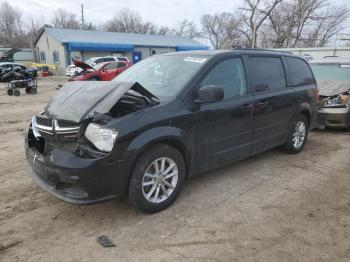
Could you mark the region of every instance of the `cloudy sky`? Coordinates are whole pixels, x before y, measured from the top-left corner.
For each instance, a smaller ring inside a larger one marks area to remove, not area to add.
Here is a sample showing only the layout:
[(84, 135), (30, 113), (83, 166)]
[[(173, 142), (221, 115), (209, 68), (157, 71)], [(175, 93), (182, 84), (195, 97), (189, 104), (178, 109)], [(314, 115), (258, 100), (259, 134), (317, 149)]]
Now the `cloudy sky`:
[[(202, 15), (207, 13), (211, 14), (217, 12), (231, 11), (240, 4), (241, 0), (136, 0), (66, 0), (12, 0), (8, 2), (15, 5), (21, 9), (24, 15), (24, 19), (29, 20), (33, 18), (38, 21), (42, 20), (50, 22), (54, 12), (57, 8), (64, 8), (72, 12), (76, 12), (80, 16), (80, 5), (84, 3), (86, 19), (91, 22), (99, 24), (104, 22), (110, 18), (120, 9), (124, 7), (128, 7), (137, 11), (147, 20), (161, 25), (174, 26), (178, 20), (188, 19), (193, 20), (198, 23)], [(350, 0), (330, 0), (333, 2), (346, 4), (350, 9)], [(349, 18), (345, 32), (350, 34), (350, 18)]]

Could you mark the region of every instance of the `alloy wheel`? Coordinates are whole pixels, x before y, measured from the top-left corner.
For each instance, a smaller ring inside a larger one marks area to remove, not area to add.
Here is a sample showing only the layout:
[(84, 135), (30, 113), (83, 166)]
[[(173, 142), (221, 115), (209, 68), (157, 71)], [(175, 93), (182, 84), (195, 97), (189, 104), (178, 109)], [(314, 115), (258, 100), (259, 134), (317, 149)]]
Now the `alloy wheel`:
[(152, 203), (160, 203), (166, 200), (174, 191), (177, 185), (178, 179), (178, 168), (174, 160), (168, 157), (161, 157), (152, 162), (148, 167), (145, 172), (143, 176), (142, 183), (142, 188), (143, 194), (146, 200)]
[(295, 131), (293, 134), (293, 138), (292, 140), (294, 148), (298, 149), (299, 148), (303, 145), (305, 139), (306, 131), (306, 126), (304, 122), (302, 121), (298, 121), (295, 126)]

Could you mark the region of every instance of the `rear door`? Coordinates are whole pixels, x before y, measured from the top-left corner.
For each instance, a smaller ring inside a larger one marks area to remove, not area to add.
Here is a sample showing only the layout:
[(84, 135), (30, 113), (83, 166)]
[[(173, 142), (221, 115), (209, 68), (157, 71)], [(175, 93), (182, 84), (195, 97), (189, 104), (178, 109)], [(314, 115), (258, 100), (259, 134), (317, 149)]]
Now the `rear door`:
[(249, 56), (248, 61), (249, 59), (250, 76), (252, 80), (253, 89), (255, 93), (254, 109), (253, 113), (254, 119), (254, 127), (252, 149), (252, 154), (258, 153), (282, 144), (286, 140), (289, 121), (294, 112), (296, 105), (295, 97), (293, 95), (293, 89), (288, 89), (287, 84), (286, 75), (282, 59), (280, 56), (264, 56)]
[(215, 65), (211, 69), (201, 82), (199, 86), (215, 85), (224, 88), (224, 100), (216, 102), (200, 104), (197, 113), (197, 136), (196, 136), (198, 168), (203, 171), (224, 165), (248, 156), (250, 152), (251, 139), (253, 126), (252, 112), (253, 106), (253, 96), (248, 92), (245, 69), (241, 57), (233, 57), (222, 60)]

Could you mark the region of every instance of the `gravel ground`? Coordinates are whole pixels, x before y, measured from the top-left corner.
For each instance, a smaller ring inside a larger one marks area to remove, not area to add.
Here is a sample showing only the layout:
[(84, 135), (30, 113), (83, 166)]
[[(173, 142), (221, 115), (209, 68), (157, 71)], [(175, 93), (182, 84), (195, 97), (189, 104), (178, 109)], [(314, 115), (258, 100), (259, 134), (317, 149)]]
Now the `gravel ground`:
[[(172, 207), (158, 214), (145, 215), (132, 208), (127, 199), (119, 199), (95, 205), (81, 206), (65, 203), (44, 192), (34, 184), (28, 176), (23, 146), (25, 133), (32, 115), (38, 113), (56, 91), (56, 87), (64, 78), (39, 80), (39, 95), (22, 95), (18, 97), (10, 97), (0, 88), (0, 261), (185, 261), (350, 261), (350, 135), (342, 131), (312, 132), (304, 152), (297, 155), (288, 155), (277, 150), (267, 152), (232, 165), (188, 180), (180, 196)], [(95, 241), (99, 235), (107, 235), (116, 244), (115, 248), (103, 248)]]

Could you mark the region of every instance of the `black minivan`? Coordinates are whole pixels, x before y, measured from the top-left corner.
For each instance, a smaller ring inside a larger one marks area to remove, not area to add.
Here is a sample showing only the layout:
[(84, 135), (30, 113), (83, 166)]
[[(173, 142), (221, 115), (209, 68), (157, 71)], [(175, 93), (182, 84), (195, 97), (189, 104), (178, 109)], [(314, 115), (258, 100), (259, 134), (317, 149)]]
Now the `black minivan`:
[(178, 195), (186, 178), (242, 159), (279, 146), (289, 153), (297, 153), (304, 149), (309, 130), (316, 120), (318, 91), (314, 77), (306, 60), (301, 57), (288, 53), (263, 50), (236, 49), (219, 51), (198, 51), (171, 53), (150, 57), (136, 64), (109, 82), (69, 82), (51, 100), (42, 113), (33, 117), (26, 139), (26, 155), (30, 168), (30, 175), (39, 186), (61, 199), (74, 203), (92, 203), (128, 194), (131, 202), (144, 212), (153, 213), (168, 207)]

